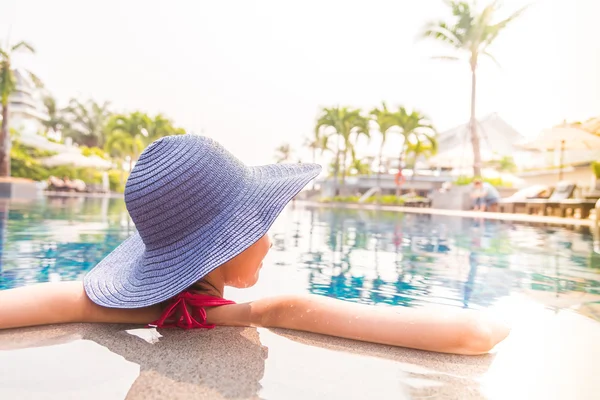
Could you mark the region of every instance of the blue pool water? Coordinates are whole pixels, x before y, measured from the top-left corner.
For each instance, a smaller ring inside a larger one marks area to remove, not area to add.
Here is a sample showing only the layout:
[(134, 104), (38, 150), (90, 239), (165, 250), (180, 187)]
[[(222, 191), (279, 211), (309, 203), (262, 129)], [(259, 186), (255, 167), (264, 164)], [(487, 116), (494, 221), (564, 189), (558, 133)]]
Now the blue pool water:
[[(294, 268), (305, 281), (295, 282), (308, 292), (361, 303), (418, 306), (432, 303), (467, 308), (484, 308), (507, 296), (522, 294), (539, 298), (550, 306), (556, 304), (556, 299), (575, 298), (579, 304), (597, 303), (600, 298), (600, 255), (594, 252), (594, 241), (590, 232), (563, 228), (534, 226), (505, 222), (443, 216), (297, 207), (288, 209), (273, 227), (271, 234), (274, 243), (271, 268)], [(135, 230), (127, 215), (123, 201), (119, 199), (48, 198), (30, 203), (0, 203), (0, 290), (41, 282), (81, 279), (84, 274)]]

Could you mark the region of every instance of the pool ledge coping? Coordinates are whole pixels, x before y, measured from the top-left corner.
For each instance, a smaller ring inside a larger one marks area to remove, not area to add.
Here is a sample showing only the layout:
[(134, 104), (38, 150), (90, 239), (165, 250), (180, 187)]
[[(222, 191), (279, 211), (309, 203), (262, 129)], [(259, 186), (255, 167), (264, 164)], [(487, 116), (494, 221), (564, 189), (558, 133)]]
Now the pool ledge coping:
[(379, 205), (361, 204), (337, 203), (324, 203), (312, 201), (298, 201), (297, 203), (312, 207), (329, 208), (339, 208), (363, 210), (386, 211), (409, 213), (452, 216), (461, 217), (521, 222), (538, 223), (572, 226), (593, 226), (596, 219), (585, 219), (567, 218), (544, 216), (521, 214), (490, 212), (484, 212), (427, 208)]

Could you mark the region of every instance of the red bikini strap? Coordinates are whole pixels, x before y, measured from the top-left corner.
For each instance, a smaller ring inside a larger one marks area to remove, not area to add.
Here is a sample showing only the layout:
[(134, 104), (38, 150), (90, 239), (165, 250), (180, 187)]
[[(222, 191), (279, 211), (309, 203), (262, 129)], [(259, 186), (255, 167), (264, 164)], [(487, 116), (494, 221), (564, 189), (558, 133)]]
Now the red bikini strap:
[(193, 293), (187, 291), (181, 293), (172, 299), (160, 318), (147, 326), (150, 327), (162, 328), (173, 327), (178, 327), (184, 329), (195, 329), (199, 328), (212, 329), (215, 325), (206, 323), (206, 312), (204, 307), (209, 307), (234, 304), (236, 302), (217, 297)]

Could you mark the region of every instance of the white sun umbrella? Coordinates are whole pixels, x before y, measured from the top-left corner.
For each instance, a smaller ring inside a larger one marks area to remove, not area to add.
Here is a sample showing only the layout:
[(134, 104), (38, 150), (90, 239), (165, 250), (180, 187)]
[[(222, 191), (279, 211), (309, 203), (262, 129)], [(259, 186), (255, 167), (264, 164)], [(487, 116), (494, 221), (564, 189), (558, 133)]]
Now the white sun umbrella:
[(18, 141), (28, 146), (31, 146), (43, 150), (55, 152), (60, 153), (78, 153), (79, 151), (76, 147), (72, 146), (68, 146), (64, 144), (52, 142), (43, 137), (39, 135), (35, 134), (36, 135), (23, 135), (18, 137)]
[(591, 133), (582, 129), (565, 126), (543, 130), (536, 138), (528, 142), (520, 144), (519, 147), (530, 150), (550, 151), (560, 150), (559, 181), (562, 180), (563, 170), (564, 152), (570, 150), (600, 150), (600, 136)]
[(46, 166), (51, 167), (62, 165), (72, 165), (76, 167), (85, 167), (101, 169), (107, 169), (111, 168), (112, 164), (111, 162), (94, 155), (87, 157), (79, 153), (61, 153), (41, 160), (41, 163)]

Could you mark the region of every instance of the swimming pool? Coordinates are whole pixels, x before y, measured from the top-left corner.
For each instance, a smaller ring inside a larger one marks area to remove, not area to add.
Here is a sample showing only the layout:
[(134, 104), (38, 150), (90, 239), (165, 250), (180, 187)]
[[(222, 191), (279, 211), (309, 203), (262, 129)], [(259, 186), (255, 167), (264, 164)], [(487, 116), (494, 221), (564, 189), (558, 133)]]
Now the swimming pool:
[[(589, 232), (552, 227), (530, 226), (503, 221), (478, 220), (437, 215), (314, 208), (298, 206), (288, 208), (275, 224), (271, 233), (274, 245), (264, 269), (259, 291), (290, 287), (294, 290), (338, 298), (349, 301), (378, 305), (420, 306), (430, 304), (477, 309), (486, 308), (503, 299), (513, 296), (526, 296), (550, 308), (572, 308), (600, 321), (600, 315), (588, 306), (600, 304), (600, 256), (593, 251), (593, 239)], [(86, 272), (135, 230), (121, 199), (96, 199), (50, 197), (29, 203), (0, 203), (0, 233), (1, 237), (0, 290), (42, 282), (81, 279)]]

